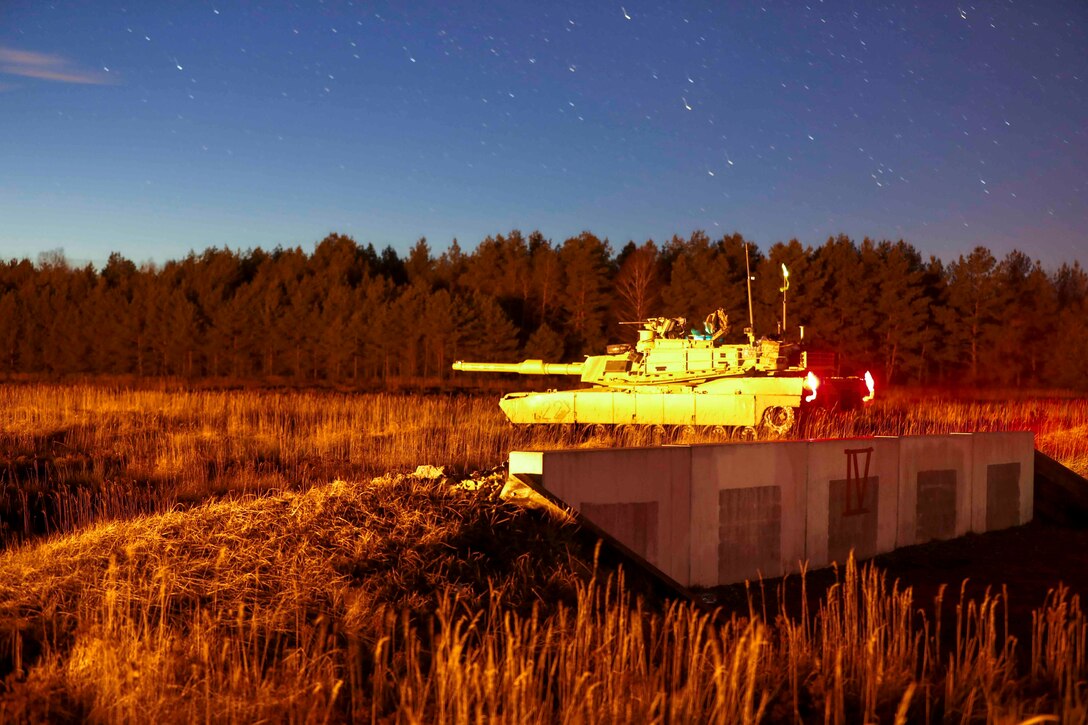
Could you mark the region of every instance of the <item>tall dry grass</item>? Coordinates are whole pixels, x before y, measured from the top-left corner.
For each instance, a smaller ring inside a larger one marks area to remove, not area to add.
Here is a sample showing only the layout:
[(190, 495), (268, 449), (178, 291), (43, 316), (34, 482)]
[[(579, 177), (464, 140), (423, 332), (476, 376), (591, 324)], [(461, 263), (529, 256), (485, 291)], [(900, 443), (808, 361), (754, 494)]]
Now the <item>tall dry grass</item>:
[[(1077, 597), (1059, 586), (1034, 617), (1030, 643), (1008, 638), (1006, 597), (992, 593), (972, 602), (961, 592), (954, 621), (940, 621), (942, 607), (920, 602), (877, 570), (848, 565), (818, 605), (789, 611), (709, 612), (691, 603), (640, 598), (611, 567), (598, 567), (578, 531), (498, 502), (493, 493), (500, 475), (478, 475), (476, 491), (388, 472), (433, 462), (463, 473), (497, 466), (511, 447), (624, 444), (612, 434), (584, 437), (571, 430), (521, 431), (503, 422), (493, 398), (281, 392), (165, 392), (54, 386), (0, 387), (0, 471), (8, 548), (0, 557), (0, 719), (7, 721), (88, 719), (99, 721), (459, 721), (482, 718), (538, 722), (639, 721), (1014, 721), (1039, 715), (1068, 722), (1088, 720), (1088, 623)], [(1040, 449), (1088, 473), (1088, 400), (955, 401), (888, 397), (857, 416), (813, 415), (795, 435), (818, 437), (1032, 428)]]
[[(413, 723), (482, 720), (521, 722), (864, 722), (1017, 721), (1042, 714), (1073, 723), (1088, 717), (1084, 644), (1088, 622), (1075, 597), (1058, 588), (1035, 618), (1029, 671), (1016, 671), (1016, 643), (1005, 635), (1005, 597), (988, 594), (978, 602), (961, 596), (953, 623), (929, 619), (924, 604), (873, 567), (847, 564), (837, 582), (813, 610), (710, 612), (689, 602), (646, 600), (631, 593), (622, 573), (592, 565), (592, 555), (571, 559), (573, 530), (495, 502), (488, 486), (470, 492), (437, 482), (396, 475), (364, 483), (337, 483), (243, 501), (219, 501), (191, 509), (107, 524), (0, 555), (0, 649), (4, 676), (0, 715), (5, 721), (84, 719), (115, 722), (392, 721)], [(955, 629), (950, 645), (943, 645), (942, 627)]]
[[(0, 500), (0, 541), (9, 542), (43, 533), (71, 531), (96, 520), (119, 519), (195, 503), (212, 496), (257, 494), (305, 487), (337, 478), (361, 477), (393, 470), (411, 470), (421, 463), (439, 464), (461, 473), (498, 467), (510, 449), (532, 447), (646, 445), (648, 436), (638, 432), (591, 435), (565, 427), (525, 429), (507, 424), (492, 397), (389, 394), (351, 395), (327, 392), (126, 390), (87, 386), (0, 386), (0, 482), (6, 485)], [(842, 415), (814, 411), (790, 436), (815, 438), (1020, 429), (1034, 430), (1038, 448), (1082, 474), (1088, 474), (1088, 399), (947, 400), (935, 397), (916, 399), (892, 393), (858, 414)], [(715, 440), (703, 431), (675, 431), (666, 439), (693, 442)]]
[(178, 504), (190, 505), (212, 496), (261, 494), (286, 489), (301, 489), (339, 477), (359, 477), (433, 462), (466, 472), (499, 464), (517, 434), (489, 401), (464, 396), (352, 395), (318, 392), (169, 392), (41, 385), (0, 388), (0, 481), (6, 485), (0, 503), (0, 539), (8, 542), (43, 533), (72, 531), (93, 521), (168, 510)]

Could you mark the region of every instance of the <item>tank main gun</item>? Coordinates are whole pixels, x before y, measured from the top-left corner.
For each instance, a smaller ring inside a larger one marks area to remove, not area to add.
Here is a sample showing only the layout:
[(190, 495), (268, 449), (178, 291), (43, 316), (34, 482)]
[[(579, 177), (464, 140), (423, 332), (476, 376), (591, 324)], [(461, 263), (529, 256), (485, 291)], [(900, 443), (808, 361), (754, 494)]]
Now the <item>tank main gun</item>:
[(453, 370), (457, 371), (472, 372), (510, 373), (524, 375), (583, 375), (584, 362), (568, 363), (546, 363), (539, 359), (530, 359), (519, 363), (497, 363), (457, 361), (453, 363)]

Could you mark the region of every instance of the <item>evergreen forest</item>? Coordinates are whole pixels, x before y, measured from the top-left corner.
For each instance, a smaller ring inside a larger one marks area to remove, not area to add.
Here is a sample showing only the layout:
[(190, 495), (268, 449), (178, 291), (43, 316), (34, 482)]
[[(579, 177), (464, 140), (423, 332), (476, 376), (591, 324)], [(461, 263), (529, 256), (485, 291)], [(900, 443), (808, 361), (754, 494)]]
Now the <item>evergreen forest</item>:
[(761, 250), (736, 233), (714, 240), (702, 232), (661, 242), (629, 243), (618, 250), (588, 231), (555, 244), (537, 231), (526, 236), (517, 230), (487, 238), (466, 253), (456, 241), (437, 255), (422, 238), (402, 257), (390, 246), (381, 251), (337, 233), (324, 238), (308, 255), (300, 246), (241, 251), (213, 248), (162, 264), (138, 264), (115, 253), (102, 268), (72, 266), (61, 251), (45, 252), (36, 259), (0, 261), (0, 375), (8, 377), (94, 375), (372, 387), (395, 384), (434, 384), (450, 378), (453, 360), (516, 361), (527, 358), (567, 361), (602, 352), (606, 343), (632, 341), (637, 327), (618, 324), (654, 316), (684, 316), (696, 330), (707, 313), (721, 307), (729, 314), (732, 339), (740, 340), (747, 321), (746, 269), (750, 269), (756, 334), (778, 336), (783, 317), (783, 264), (789, 270), (785, 335), (795, 339), (801, 325), (810, 347), (839, 352), (846, 374), (870, 368), (880, 383), (1088, 389), (1088, 275), (1076, 261), (1048, 270), (1019, 250), (998, 259), (984, 246), (954, 260), (926, 259), (909, 243), (835, 237), (814, 248), (793, 240)]

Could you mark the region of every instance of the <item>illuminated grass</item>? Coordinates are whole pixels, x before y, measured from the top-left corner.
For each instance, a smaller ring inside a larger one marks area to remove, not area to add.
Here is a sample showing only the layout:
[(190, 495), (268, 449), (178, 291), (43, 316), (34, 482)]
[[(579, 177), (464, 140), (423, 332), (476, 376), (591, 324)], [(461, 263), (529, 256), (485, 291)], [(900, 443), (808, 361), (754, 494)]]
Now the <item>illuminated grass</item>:
[[(463, 491), (443, 483), (397, 476), (356, 484), (341, 482), (239, 502), (228, 501), (106, 525), (0, 555), (0, 639), (6, 670), (0, 715), (5, 721), (86, 718), (103, 721), (397, 720), (407, 722), (460, 722), (482, 718), (522, 722), (751, 722), (759, 720), (906, 721), (953, 719), (1003, 721), (1049, 712), (1070, 723), (1086, 717), (1084, 641), (1088, 625), (1078, 600), (1059, 589), (1036, 615), (1029, 673), (1016, 672), (1014, 641), (1004, 635), (1004, 596), (959, 601), (955, 622), (931, 621), (909, 591), (889, 582), (877, 569), (848, 566), (815, 611), (721, 615), (684, 602), (648, 602), (631, 594), (622, 577), (572, 559), (571, 530), (493, 502), (493, 490)], [(952, 646), (941, 649), (940, 627), (954, 627)]]
[[(847, 567), (819, 605), (794, 611), (707, 612), (690, 603), (640, 599), (616, 570), (594, 566), (589, 542), (577, 530), (495, 500), (500, 473), (479, 475), (475, 492), (391, 472), (430, 463), (465, 472), (497, 466), (511, 447), (623, 444), (612, 435), (586, 441), (568, 431), (521, 432), (503, 421), (493, 398), (274, 392), (163, 392), (53, 386), (0, 387), (0, 472), (6, 472), (7, 539), (23, 541), (0, 555), (0, 720), (193, 721), (314, 720), (650, 722), (1017, 720), (1045, 713), (1070, 723), (1088, 719), (1088, 623), (1078, 598), (1059, 586), (1035, 615), (1030, 642), (1009, 639), (1005, 595), (956, 600), (954, 621), (871, 568)], [(814, 415), (796, 435), (835, 436), (1032, 428), (1039, 448), (1083, 473), (1088, 471), (1088, 401), (1073, 399), (986, 401), (912, 400), (886, 397), (858, 417)]]
[[(190, 505), (212, 496), (255, 494), (301, 488), (338, 478), (362, 477), (429, 463), (464, 473), (500, 466), (511, 449), (580, 446), (648, 445), (651, 436), (641, 431), (587, 435), (558, 426), (526, 430), (506, 423), (492, 396), (349, 395), (323, 392), (235, 391), (133, 391), (84, 386), (0, 386), (0, 481), (7, 485), (0, 499), (0, 542), (44, 533), (75, 530), (94, 521), (167, 510), (178, 504)], [(1065, 398), (949, 401), (934, 397), (916, 398), (884, 396), (860, 414), (838, 415), (815, 411), (789, 436), (815, 438), (934, 433), (975, 430), (1034, 430), (1037, 447), (1081, 474), (1088, 474), (1088, 400)], [(669, 432), (670, 440), (704, 442), (718, 440), (705, 432)]]

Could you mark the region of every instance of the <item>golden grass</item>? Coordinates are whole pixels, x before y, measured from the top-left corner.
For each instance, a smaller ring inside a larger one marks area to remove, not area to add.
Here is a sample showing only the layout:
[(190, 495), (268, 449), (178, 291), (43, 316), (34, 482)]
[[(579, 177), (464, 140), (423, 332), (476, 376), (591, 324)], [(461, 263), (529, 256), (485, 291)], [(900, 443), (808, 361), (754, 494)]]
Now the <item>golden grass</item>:
[[(214, 494), (255, 494), (306, 487), (336, 478), (354, 478), (431, 463), (464, 473), (500, 466), (511, 448), (646, 444), (645, 434), (621, 433), (588, 438), (559, 426), (552, 430), (524, 430), (506, 423), (492, 397), (387, 394), (353, 395), (324, 392), (234, 391), (163, 391), (112, 389), (89, 386), (0, 386), (0, 476), (8, 485), (0, 504), (3, 542), (41, 533), (72, 530), (104, 518), (122, 518), (200, 501)], [(892, 393), (857, 415), (814, 413), (790, 437), (845, 437), (876, 434), (915, 434), (957, 431), (1029, 429), (1035, 431), (1037, 447), (1084, 476), (1088, 473), (1088, 399), (1019, 399), (1012, 401), (916, 399)], [(715, 440), (705, 433), (679, 433), (679, 441), (692, 442)]]
[(7, 541), (41, 533), (74, 530), (93, 521), (169, 509), (179, 503), (192, 504), (214, 495), (241, 495), (302, 488), (335, 478), (358, 477), (435, 462), (467, 471), (497, 465), (515, 434), (492, 403), (468, 397), (389, 395), (352, 396), (332, 393), (256, 392), (168, 392), (103, 389), (90, 386), (0, 386), (0, 476), (6, 470), (7, 489), (0, 516), (9, 528), (0, 534)]
[[(395, 475), (364, 483), (334, 482), (302, 493), (288, 492), (105, 524), (0, 556), (0, 650), (8, 657), (0, 715), (5, 721), (82, 718), (98, 721), (342, 721), (461, 722), (482, 719), (523, 722), (679, 722), (988, 720), (1003, 723), (1047, 713), (1072, 723), (1088, 716), (1084, 644), (1088, 623), (1077, 599), (1058, 589), (1035, 617), (1030, 672), (1017, 674), (1014, 641), (1005, 636), (1003, 595), (959, 601), (954, 624), (926, 618), (909, 590), (889, 582), (878, 569), (849, 564), (814, 612), (712, 613), (686, 602), (648, 602), (631, 594), (620, 571), (612, 574), (569, 558), (571, 530), (493, 502), (493, 490), (465, 491), (443, 483)], [(953, 646), (942, 651), (940, 627), (955, 627)]]
[[(489, 576), (495, 576), (512, 605), (544, 594), (555, 600), (569, 595), (575, 565), (564, 551), (516, 522), (502, 528), (510, 513), (492, 504), (487, 487), (470, 496), (444, 484), (394, 477), (357, 485), (335, 482), (302, 493), (288, 492), (240, 501), (222, 501), (123, 522), (112, 522), (0, 556), (0, 651), (10, 655), (8, 683), (7, 716), (35, 718), (60, 702), (61, 714), (101, 720), (188, 720), (205, 718), (251, 721), (281, 713), (304, 720), (346, 703), (336, 694), (353, 669), (364, 665), (393, 611), (413, 620), (429, 617), (440, 604), (434, 592), (459, 591), (464, 601), (487, 602)], [(530, 560), (530, 550), (550, 563)]]
[[(610, 436), (584, 441), (565, 431), (526, 433), (504, 423), (493, 398), (281, 392), (160, 392), (53, 386), (0, 387), (0, 473), (5, 473), (6, 539), (14, 543), (0, 557), (0, 720), (191, 721), (363, 721), (444, 722), (485, 719), (528, 722), (1013, 721), (1039, 716), (1071, 723), (1088, 719), (1088, 623), (1077, 597), (1059, 586), (1034, 616), (1030, 643), (1008, 638), (1005, 594), (969, 601), (961, 590), (953, 623), (873, 568), (848, 565), (817, 607), (788, 611), (709, 612), (691, 603), (640, 598), (617, 571), (597, 566), (579, 531), (495, 500), (501, 472), (478, 474), (475, 491), (392, 472), (431, 462), (462, 472), (496, 467), (511, 447), (620, 444)], [(1083, 473), (1088, 472), (1088, 400), (948, 401), (891, 397), (855, 417), (812, 416), (798, 435), (827, 436), (1031, 428), (1041, 449)]]

